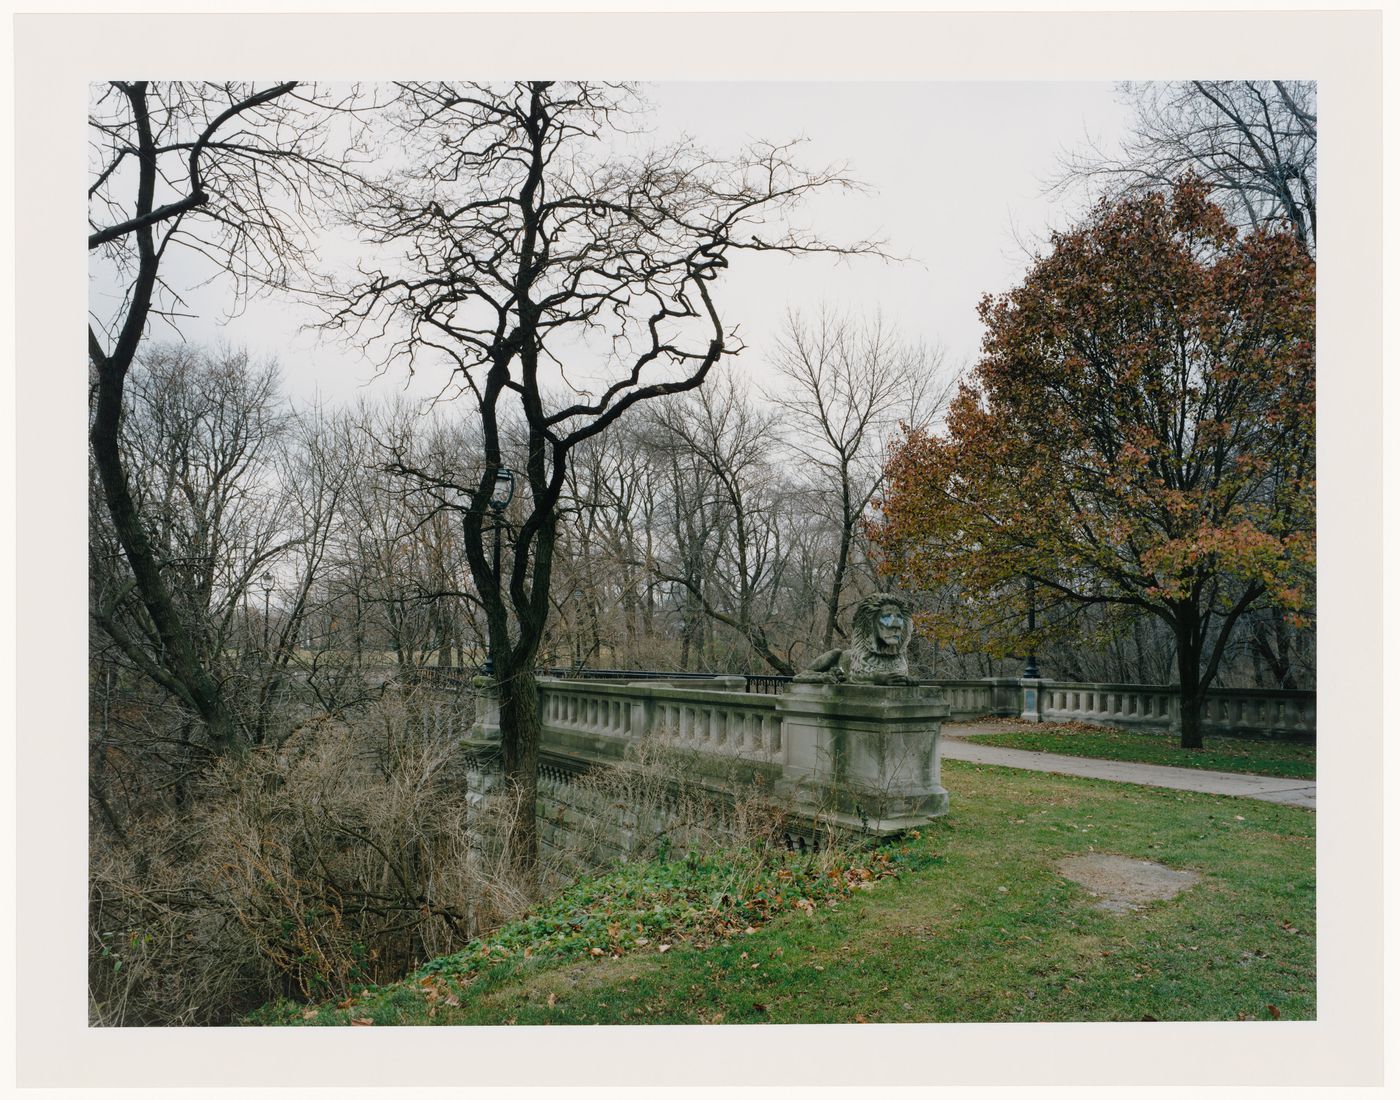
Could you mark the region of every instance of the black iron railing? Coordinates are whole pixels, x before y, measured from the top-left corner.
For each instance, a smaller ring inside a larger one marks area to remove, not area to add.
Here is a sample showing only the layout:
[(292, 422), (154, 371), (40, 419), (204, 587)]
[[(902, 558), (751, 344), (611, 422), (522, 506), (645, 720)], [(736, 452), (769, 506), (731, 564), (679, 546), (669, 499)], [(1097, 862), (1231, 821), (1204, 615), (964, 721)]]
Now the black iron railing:
[(760, 694), (780, 694), (793, 679), (791, 675), (746, 675), (746, 692)]

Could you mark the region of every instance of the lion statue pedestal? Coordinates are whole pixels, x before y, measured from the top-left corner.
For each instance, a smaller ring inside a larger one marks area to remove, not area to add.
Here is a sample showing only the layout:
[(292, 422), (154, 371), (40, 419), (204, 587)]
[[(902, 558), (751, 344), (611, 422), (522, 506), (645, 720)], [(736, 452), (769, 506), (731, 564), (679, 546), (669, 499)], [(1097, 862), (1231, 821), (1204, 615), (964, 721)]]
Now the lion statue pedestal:
[(906, 654), (911, 628), (908, 602), (900, 597), (879, 592), (861, 601), (853, 618), (852, 647), (825, 654), (798, 676), (780, 701), (784, 766), (776, 792), (840, 828), (881, 836), (892, 835), (923, 824), (948, 811), (949, 797), (941, 785), (939, 742), (941, 726), (951, 709), (935, 688), (916, 685), (909, 677)]

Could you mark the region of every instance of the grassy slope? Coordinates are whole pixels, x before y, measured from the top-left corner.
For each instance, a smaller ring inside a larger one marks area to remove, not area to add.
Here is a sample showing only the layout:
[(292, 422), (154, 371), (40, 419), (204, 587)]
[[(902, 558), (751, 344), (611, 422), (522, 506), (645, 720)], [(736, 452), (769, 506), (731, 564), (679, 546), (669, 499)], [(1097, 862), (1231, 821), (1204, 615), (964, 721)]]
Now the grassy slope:
[(975, 734), (971, 739), (980, 744), (1084, 757), (1293, 778), (1315, 779), (1316, 747), (1309, 744), (1209, 736), (1202, 750), (1183, 750), (1172, 734), (1071, 726), (1025, 724), (989, 734)]
[[(770, 1022), (1009, 1021), (1311, 1019), (1316, 1014), (1313, 814), (1296, 808), (949, 762), (944, 770), (954, 810), (863, 880), (860, 871), (804, 880), (800, 862), (772, 860), (763, 868), (636, 866), (589, 884), (557, 905), (555, 914), (507, 929), (496, 946), (437, 961), (399, 985), (375, 988), (341, 1007), (272, 1006), (254, 1015), (255, 1022), (476, 1024)], [(1055, 860), (1094, 849), (1201, 871), (1205, 881), (1173, 900), (1120, 916), (1095, 909), (1090, 894), (1054, 873)], [(768, 898), (761, 907), (714, 891), (731, 887)], [(559, 940), (560, 913), (568, 913), (568, 942)], [(665, 929), (694, 929), (690, 940)]]

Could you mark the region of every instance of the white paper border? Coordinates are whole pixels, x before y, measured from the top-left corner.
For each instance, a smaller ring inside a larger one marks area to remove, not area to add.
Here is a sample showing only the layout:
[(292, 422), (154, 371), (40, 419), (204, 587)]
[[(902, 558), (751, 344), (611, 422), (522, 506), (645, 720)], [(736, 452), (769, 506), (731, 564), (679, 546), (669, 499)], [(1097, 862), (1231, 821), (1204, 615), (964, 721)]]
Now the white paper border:
[[(335, 1086), (685, 1083), (803, 1085), (985, 1084), (1360, 1084), (1378, 1081), (1381, 1019), (1380, 486), (1380, 24), (1376, 13), (1274, 12), (1253, 14), (619, 15), (18, 17), (15, 26), (17, 320), (17, 706), (18, 918), (16, 1019), (22, 1084)], [(772, 1027), (103, 1030), (87, 1028), (85, 997), (85, 765), (86, 496), (85, 379), (75, 314), (86, 307), (86, 264), (79, 236), (87, 81), (111, 76), (369, 78), (464, 74), (486, 78), (546, 74), (667, 79), (1089, 80), (1296, 76), (1320, 81), (1319, 485), (1320, 575), (1319, 1021), (1315, 1024), (915, 1025)]]

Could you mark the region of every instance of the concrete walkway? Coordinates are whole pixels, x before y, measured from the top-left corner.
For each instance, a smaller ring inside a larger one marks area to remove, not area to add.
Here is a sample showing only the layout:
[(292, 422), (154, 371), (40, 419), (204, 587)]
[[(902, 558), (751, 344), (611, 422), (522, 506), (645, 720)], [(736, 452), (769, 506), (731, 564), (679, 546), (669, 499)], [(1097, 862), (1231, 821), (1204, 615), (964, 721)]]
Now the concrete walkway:
[(1181, 790), (1241, 797), (1316, 809), (1316, 781), (1271, 777), (1070, 756), (977, 744), (976, 733), (1006, 732), (1005, 727), (990, 728), (950, 723), (944, 726), (941, 742), (941, 757), (948, 759)]

